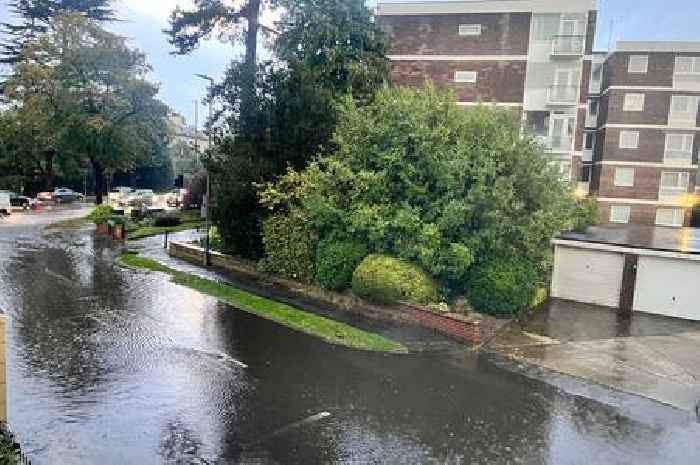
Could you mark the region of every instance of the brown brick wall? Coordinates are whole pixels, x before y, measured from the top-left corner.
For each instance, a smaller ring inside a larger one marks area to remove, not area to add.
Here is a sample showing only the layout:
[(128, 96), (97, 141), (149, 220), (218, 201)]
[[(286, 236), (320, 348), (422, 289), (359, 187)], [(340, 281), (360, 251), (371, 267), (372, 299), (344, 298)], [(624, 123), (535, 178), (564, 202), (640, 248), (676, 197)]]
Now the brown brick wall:
[[(661, 173), (664, 171), (682, 171), (677, 169), (669, 170), (665, 170), (661, 168), (637, 166), (633, 167), (635, 170), (634, 187), (619, 187), (614, 185), (614, 180), (615, 166), (607, 165), (601, 165), (600, 176), (598, 191), (599, 197), (620, 198), (631, 198), (643, 200), (657, 200), (659, 191)], [(694, 192), (695, 180), (695, 173), (691, 171), (689, 182), (689, 193)]]
[[(463, 62), (441, 61), (398, 61), (392, 63), (392, 82), (396, 85), (416, 87), (423, 87), (427, 79), (431, 79), (437, 87), (450, 89), (454, 90), (459, 101), (472, 102), (480, 101), (487, 102), (522, 102), (524, 98), (524, 89), (526, 66), (526, 62), (522, 61), (514, 62)], [(478, 71), (477, 83), (458, 83), (454, 82), (455, 71)]]
[[(607, 71), (610, 79), (607, 85), (622, 86), (673, 86), (673, 73), (675, 61), (675, 54), (669, 53), (617, 52), (607, 61)], [(646, 74), (632, 73), (628, 72), (629, 57), (634, 55), (644, 55), (648, 56), (648, 69)]]
[(585, 51), (586, 55), (592, 55), (593, 51), (595, 39), (597, 18), (597, 11), (593, 10), (588, 12), (588, 22), (587, 31)]
[(580, 94), (580, 103), (587, 104), (588, 100), (588, 96), (591, 77), (592, 60), (584, 60), (582, 66), (582, 74)]
[[(619, 142), (620, 132), (626, 129), (610, 128), (606, 130), (607, 136), (602, 142), (601, 150), (604, 150), (604, 159), (606, 160), (663, 163), (664, 159), (666, 135), (666, 131), (657, 129), (629, 129), (639, 132), (639, 145), (638, 149), (627, 149), (619, 148)], [(698, 152), (700, 149), (700, 134), (695, 134), (693, 154), (693, 164), (697, 163), (698, 159)]]
[(574, 145), (574, 150), (579, 152), (583, 150), (584, 134), (586, 114), (586, 109), (579, 108), (577, 112), (577, 116)]
[[(630, 205), (630, 223), (643, 225), (654, 226), (656, 222), (656, 212), (658, 208), (665, 208), (652, 205)], [(600, 206), (601, 218), (603, 224), (610, 224), (610, 211), (612, 204), (602, 202), (598, 205)], [(692, 209), (685, 209), (685, 226), (689, 225), (692, 213)]]
[[(668, 124), (668, 118), (672, 93), (668, 92), (658, 91), (634, 91), (610, 90), (607, 95), (606, 102), (606, 123), (617, 124), (645, 124), (664, 125)], [(625, 95), (628, 93), (641, 93), (645, 94), (644, 110), (640, 112), (627, 112), (623, 110)]]
[[(503, 13), (501, 14), (472, 14), (385, 16), (378, 17), (379, 23), (388, 36), (391, 54), (429, 54), (494, 55), (526, 55), (528, 51), (531, 13)], [(458, 31), (459, 24), (482, 24), (482, 32), (481, 36), (459, 36)]]

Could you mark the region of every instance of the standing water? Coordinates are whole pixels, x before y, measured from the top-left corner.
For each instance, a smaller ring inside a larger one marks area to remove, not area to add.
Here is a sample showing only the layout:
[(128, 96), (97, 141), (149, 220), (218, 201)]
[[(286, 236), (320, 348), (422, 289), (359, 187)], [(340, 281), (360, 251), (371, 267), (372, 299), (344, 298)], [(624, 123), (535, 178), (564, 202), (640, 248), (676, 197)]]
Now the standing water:
[(202, 463), (316, 464), (327, 463), (370, 464), (504, 464), (508, 463), (545, 464), (695, 464), (700, 428), (682, 413), (641, 400), (622, 409), (582, 398), (498, 367), (485, 358), (466, 351), (394, 355), (372, 354), (336, 347), (234, 309), (191, 290), (173, 285), (165, 276), (122, 270), (114, 264), (117, 252), (110, 243), (94, 237), (89, 227), (76, 230), (44, 230), (47, 223), (81, 211), (18, 215), (0, 224), (0, 306), (8, 315), (8, 389), (10, 425), (35, 463), (40, 465)]

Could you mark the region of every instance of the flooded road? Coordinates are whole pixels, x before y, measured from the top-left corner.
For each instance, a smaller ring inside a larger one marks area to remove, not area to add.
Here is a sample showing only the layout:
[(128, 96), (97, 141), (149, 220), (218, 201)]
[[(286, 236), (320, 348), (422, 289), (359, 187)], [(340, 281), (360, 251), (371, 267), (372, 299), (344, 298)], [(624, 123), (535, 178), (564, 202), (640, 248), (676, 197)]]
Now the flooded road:
[(466, 351), (434, 352), (401, 356), (365, 353), (336, 347), (234, 309), (195, 292), (169, 283), (164, 276), (122, 270), (113, 264), (117, 251), (106, 241), (94, 238), (89, 228), (78, 230), (42, 230), (47, 221), (78, 212), (19, 216), (0, 224), (0, 308), (8, 314), (8, 403), (10, 424), (36, 465), (125, 464), (514, 464), (696, 464), (700, 426), (684, 413), (642, 400), (616, 407), (568, 394), (563, 390), (498, 367), (484, 357)]

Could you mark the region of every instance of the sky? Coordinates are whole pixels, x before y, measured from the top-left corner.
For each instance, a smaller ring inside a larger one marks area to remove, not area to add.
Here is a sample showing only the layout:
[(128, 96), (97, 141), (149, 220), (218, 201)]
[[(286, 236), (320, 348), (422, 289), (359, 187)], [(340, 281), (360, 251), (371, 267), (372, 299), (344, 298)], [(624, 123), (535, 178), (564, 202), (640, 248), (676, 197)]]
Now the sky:
[[(115, 8), (121, 21), (107, 26), (113, 31), (129, 38), (131, 45), (146, 53), (154, 70), (149, 79), (160, 84), (160, 98), (193, 123), (195, 102), (201, 100), (206, 91), (206, 82), (193, 75), (198, 73), (220, 78), (231, 60), (241, 58), (242, 50), (214, 39), (207, 41), (189, 56), (174, 56), (169, 53), (173, 50), (162, 30), (167, 27), (169, 14), (176, 5), (187, 7), (192, 0), (115, 0)], [(700, 9), (697, 5), (698, 0), (599, 0), (599, 17), (596, 50), (608, 50), (608, 44), (620, 40), (691, 40), (700, 41)], [(0, 21), (7, 21), (9, 14), (5, 0), (0, 0)], [(200, 116), (204, 115), (206, 109), (200, 105)], [(369, 0), (368, 4), (373, 7), (377, 0)]]

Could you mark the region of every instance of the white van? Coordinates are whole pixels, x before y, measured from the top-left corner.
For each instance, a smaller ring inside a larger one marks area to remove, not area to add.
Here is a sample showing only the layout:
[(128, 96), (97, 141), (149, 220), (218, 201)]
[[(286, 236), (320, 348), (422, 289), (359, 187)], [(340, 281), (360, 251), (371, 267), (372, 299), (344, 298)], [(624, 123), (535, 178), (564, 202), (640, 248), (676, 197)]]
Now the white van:
[(10, 215), (12, 210), (11, 203), (11, 199), (10, 194), (0, 192), (0, 215)]

